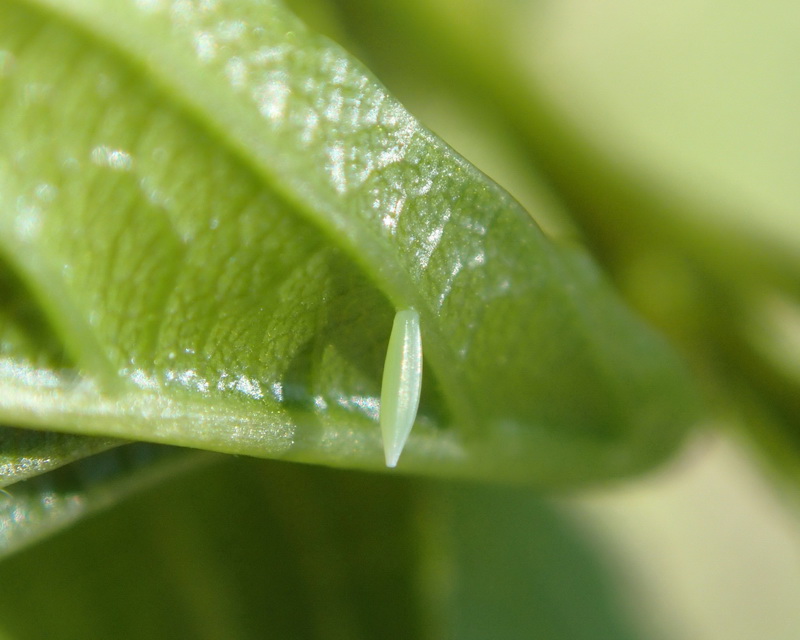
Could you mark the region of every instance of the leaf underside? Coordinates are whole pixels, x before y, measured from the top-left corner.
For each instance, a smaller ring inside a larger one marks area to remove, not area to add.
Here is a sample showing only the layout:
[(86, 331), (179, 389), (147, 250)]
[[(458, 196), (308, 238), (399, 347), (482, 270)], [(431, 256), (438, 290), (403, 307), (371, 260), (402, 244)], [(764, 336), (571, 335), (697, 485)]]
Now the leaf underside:
[(513, 199), (413, 119), (361, 65), (332, 43), (311, 33), (278, 3), (220, 1), (206, 4), (86, 0), (5, 1), (0, 10), (0, 287), (9, 302), (0, 314), (0, 420), (6, 425), (367, 469), (384, 467), (377, 413), (382, 366), (395, 308), (414, 308), (420, 312), (425, 360), (420, 412), (399, 468), (416, 473), (521, 479), (540, 484), (562, 484), (614, 476), (646, 468), (672, 450), (696, 411), (685, 369), (665, 345), (624, 308), (580, 249), (553, 246)]
[(566, 518), (527, 490), (461, 486), (346, 472), (309, 466), (240, 460), (207, 466), (161, 484), (106, 513), (0, 564), (4, 596), (0, 601), (2, 627), (25, 639), (226, 638), (233, 640), (270, 637), (316, 639), (533, 638), (540, 640), (634, 639), (616, 604), (612, 582), (603, 574), (596, 554)]
[(16, 484), (0, 494), (0, 558), (16, 553), (22, 549), (76, 523), (89, 515), (115, 504), (129, 495), (178, 473), (198, 466), (213, 459), (212, 454), (186, 449), (146, 443), (133, 443), (101, 453)]

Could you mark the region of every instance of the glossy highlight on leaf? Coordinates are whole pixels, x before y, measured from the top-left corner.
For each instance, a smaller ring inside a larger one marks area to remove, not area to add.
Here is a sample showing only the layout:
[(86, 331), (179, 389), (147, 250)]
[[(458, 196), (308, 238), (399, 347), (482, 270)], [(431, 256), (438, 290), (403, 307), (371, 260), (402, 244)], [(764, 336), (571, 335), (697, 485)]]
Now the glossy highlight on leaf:
[(647, 467), (671, 451), (695, 415), (693, 395), (682, 365), (662, 342), (625, 309), (581, 250), (554, 246), (512, 198), (420, 124), (356, 61), (335, 44), (310, 32), (278, 2), (183, 2), (86, 0), (14, 0), (0, 6), (0, 48), (13, 62), (0, 87), (0, 255), (19, 282), (18, 291), (42, 314), (68, 356), (69, 367), (43, 367), (24, 349), (13, 350), (0, 364), (0, 419), (19, 426), (157, 442), (356, 468), (381, 469), (383, 456), (377, 426), (382, 362), (394, 308), (416, 308), (426, 332), (425, 373), (415, 434), (404, 453), (404, 470), (428, 474), (512, 478), (550, 485), (625, 474)]

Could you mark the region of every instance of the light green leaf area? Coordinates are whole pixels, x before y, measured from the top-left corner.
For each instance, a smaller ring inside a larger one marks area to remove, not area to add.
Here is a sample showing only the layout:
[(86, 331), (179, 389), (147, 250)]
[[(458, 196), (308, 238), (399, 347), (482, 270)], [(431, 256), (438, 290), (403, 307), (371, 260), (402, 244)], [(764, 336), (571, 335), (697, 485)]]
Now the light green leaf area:
[(696, 413), (688, 375), (669, 349), (622, 306), (581, 251), (553, 246), (512, 198), (415, 121), (362, 66), (334, 44), (311, 33), (277, 2), (9, 1), (0, 6), (0, 122), (0, 249), (15, 296), (32, 306), (67, 357), (61, 365), (38, 361), (36, 348), (10, 338), (0, 365), (0, 420), (15, 426), (189, 446), (219, 451), (359, 468), (384, 467), (377, 417), (382, 366), (395, 308), (414, 308), (420, 313), (425, 364), (420, 412), (399, 468), (420, 473), (522, 479), (542, 484), (568, 483), (629, 473), (650, 466), (669, 452)]
[[(488, 637), (501, 638), (535, 638), (542, 640), (611, 638), (622, 640), (633, 638), (595, 552), (583, 541), (579, 531), (540, 500), (526, 493), (498, 489), (448, 488), (417, 481), (303, 466), (238, 460), (200, 469), (147, 490), (95, 519), (88, 519), (64, 534), (5, 560), (0, 566), (4, 595), (0, 602), (0, 618), (5, 628), (19, 638), (190, 638), (404, 639)], [(500, 545), (486, 538), (493, 521), (504, 528)]]

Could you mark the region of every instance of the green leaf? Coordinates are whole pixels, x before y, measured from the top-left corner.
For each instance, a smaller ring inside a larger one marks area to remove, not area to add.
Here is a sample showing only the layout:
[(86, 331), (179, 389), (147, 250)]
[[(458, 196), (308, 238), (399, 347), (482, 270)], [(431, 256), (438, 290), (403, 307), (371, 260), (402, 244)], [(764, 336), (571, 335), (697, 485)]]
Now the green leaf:
[[(332, 639), (517, 638), (557, 639), (609, 638), (627, 640), (632, 637), (594, 552), (588, 548), (577, 529), (540, 500), (520, 491), (460, 487), (304, 466), (238, 460), (200, 469), (151, 489), (95, 519), (86, 520), (68, 532), (0, 563), (4, 596), (0, 601), (0, 618), (8, 629), (23, 638), (214, 638), (246, 639), (267, 637)], [(523, 604), (507, 616), (508, 607)]]
[[(698, 374), (697, 384), (715, 407), (716, 422), (746, 426), (782, 467), (795, 475), (800, 447), (800, 373), (799, 225), (794, 211), (798, 181), (789, 179), (800, 167), (795, 87), (782, 80), (793, 73), (796, 27), (800, 14), (791, 2), (762, 13), (742, 2), (718, 11), (717, 2), (646, 5), (617, 0), (600, 12), (582, 0), (560, 3), (552, 11), (546, 3), (392, 0), (377, 4), (360, 0), (331, 0), (340, 10), (349, 35), (383, 79), (418, 113), (426, 116), (448, 136), (474, 129), (453, 116), (453, 106), (476, 122), (493, 121), (504, 139), (503, 162), (516, 156), (518, 173), (541, 172), (629, 301), (674, 341)], [(501, 178), (508, 180), (508, 169), (497, 163), (486, 167)], [(720, 15), (720, 21), (697, 20), (699, 15)], [(698, 30), (685, 47), (687, 29)], [(739, 34), (749, 33), (745, 48)]]
[[(52, 380), (51, 371), (63, 368), (66, 364), (62, 346), (45, 318), (29, 296), (25, 295), (25, 287), (14, 275), (8, 265), (0, 264), (0, 366), (14, 366), (17, 375), (31, 375), (30, 382), (46, 388)], [(104, 438), (94, 438), (47, 432), (0, 427), (0, 488), (51, 470), (114, 446), (120, 442)]]
[(0, 10), (0, 47), (6, 59), (0, 93), (0, 252), (75, 364), (70, 368), (44, 368), (19, 355), (6, 358), (0, 368), (0, 417), (11, 424), (352, 467), (383, 468), (377, 415), (381, 369), (395, 308), (415, 308), (420, 312), (425, 360), (420, 412), (400, 469), (431, 474), (505, 477), (554, 484), (618, 475), (647, 467), (667, 454), (696, 415), (691, 382), (670, 350), (623, 307), (581, 251), (552, 245), (514, 200), (413, 119), (364, 68), (335, 45), (311, 33), (278, 3), (217, 2), (213, 4), (73, 0), (5, 3)]
[(97, 518), (86, 520), (72, 530), (0, 563), (4, 596), (0, 601), (0, 618), (9, 630), (27, 638), (172, 638), (181, 637), (204, 638), (421, 638), (421, 609), (416, 590), (414, 500), (408, 482), (379, 476), (348, 474), (298, 465), (264, 465), (240, 460), (204, 469), (149, 490)]
[(452, 637), (461, 640), (492, 638), (519, 638), (587, 640), (605, 639), (624, 640), (637, 636), (621, 614), (619, 595), (595, 551), (587, 543), (581, 530), (554, 506), (527, 491), (506, 488), (452, 485), (428, 495), (425, 507), (427, 565), (423, 569), (430, 598), (441, 606), (438, 612), (443, 628), (435, 637)]
[(183, 449), (141, 443), (137, 443), (101, 453), (38, 477), (20, 483), (0, 494), (0, 557), (5, 556), (71, 525), (90, 514), (113, 505), (130, 494), (208, 459), (210, 455)]
[(0, 488), (52, 470), (80, 459), (118, 445), (118, 441), (100, 438), (94, 438), (58, 433), (0, 427)]

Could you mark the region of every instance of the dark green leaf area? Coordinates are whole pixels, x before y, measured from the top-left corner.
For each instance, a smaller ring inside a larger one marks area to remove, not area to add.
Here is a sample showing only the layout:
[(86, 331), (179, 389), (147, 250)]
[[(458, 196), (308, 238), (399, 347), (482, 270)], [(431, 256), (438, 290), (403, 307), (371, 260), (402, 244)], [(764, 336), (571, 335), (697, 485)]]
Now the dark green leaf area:
[(639, 636), (622, 613), (621, 603), (612, 578), (594, 546), (587, 543), (584, 533), (560, 510), (528, 492), (488, 487), (453, 487), (445, 489), (431, 505), (434, 520), (448, 525), (428, 528), (433, 533), (431, 552), (440, 554), (432, 562), (430, 582), (442, 586), (445, 616), (449, 621), (449, 637), (467, 640), (490, 638), (535, 638), (539, 640), (632, 640)]
[[(414, 520), (408, 484), (377, 476), (346, 474), (287, 464), (259, 465), (240, 461), (204, 469), (149, 490), (98, 518), (82, 522), (72, 530), (5, 561), (0, 567), (4, 596), (0, 601), (0, 615), (9, 631), (26, 638), (206, 638), (210, 639), (281, 638), (421, 638), (420, 605), (416, 590)], [(36, 611), (37, 617), (19, 613)]]
[(98, 438), (51, 432), (5, 427), (0, 427), (0, 487), (9, 485), (80, 459), (116, 445), (118, 442), (105, 438)]
[[(102, 447), (90, 446), (96, 440), (84, 438), (90, 442), (81, 449), (73, 442), (59, 442), (58, 438), (46, 439), (46, 434), (41, 434), (44, 441), (54, 453), (65, 447), (71, 455), (46, 461), (51, 464), (35, 470), (40, 475), (44, 470), (49, 472), (17, 483), (0, 494), (0, 557), (15, 553), (24, 547), (49, 536), (97, 511), (115, 504), (132, 493), (180, 471), (190, 468), (210, 459), (213, 455), (187, 449), (146, 443), (129, 444), (96, 454)], [(60, 468), (53, 469), (56, 461), (60, 463)], [(114, 445), (105, 442), (106, 449)]]
[(595, 550), (587, 545), (573, 523), (529, 492), (447, 485), (277, 462), (239, 460), (204, 467), (154, 487), (105, 513), (102, 518), (84, 520), (69, 531), (5, 560), (0, 566), (4, 595), (0, 602), (0, 620), (17, 637), (54, 640), (73, 638), (199, 638), (396, 639), (454, 638), (626, 640), (633, 638)]

